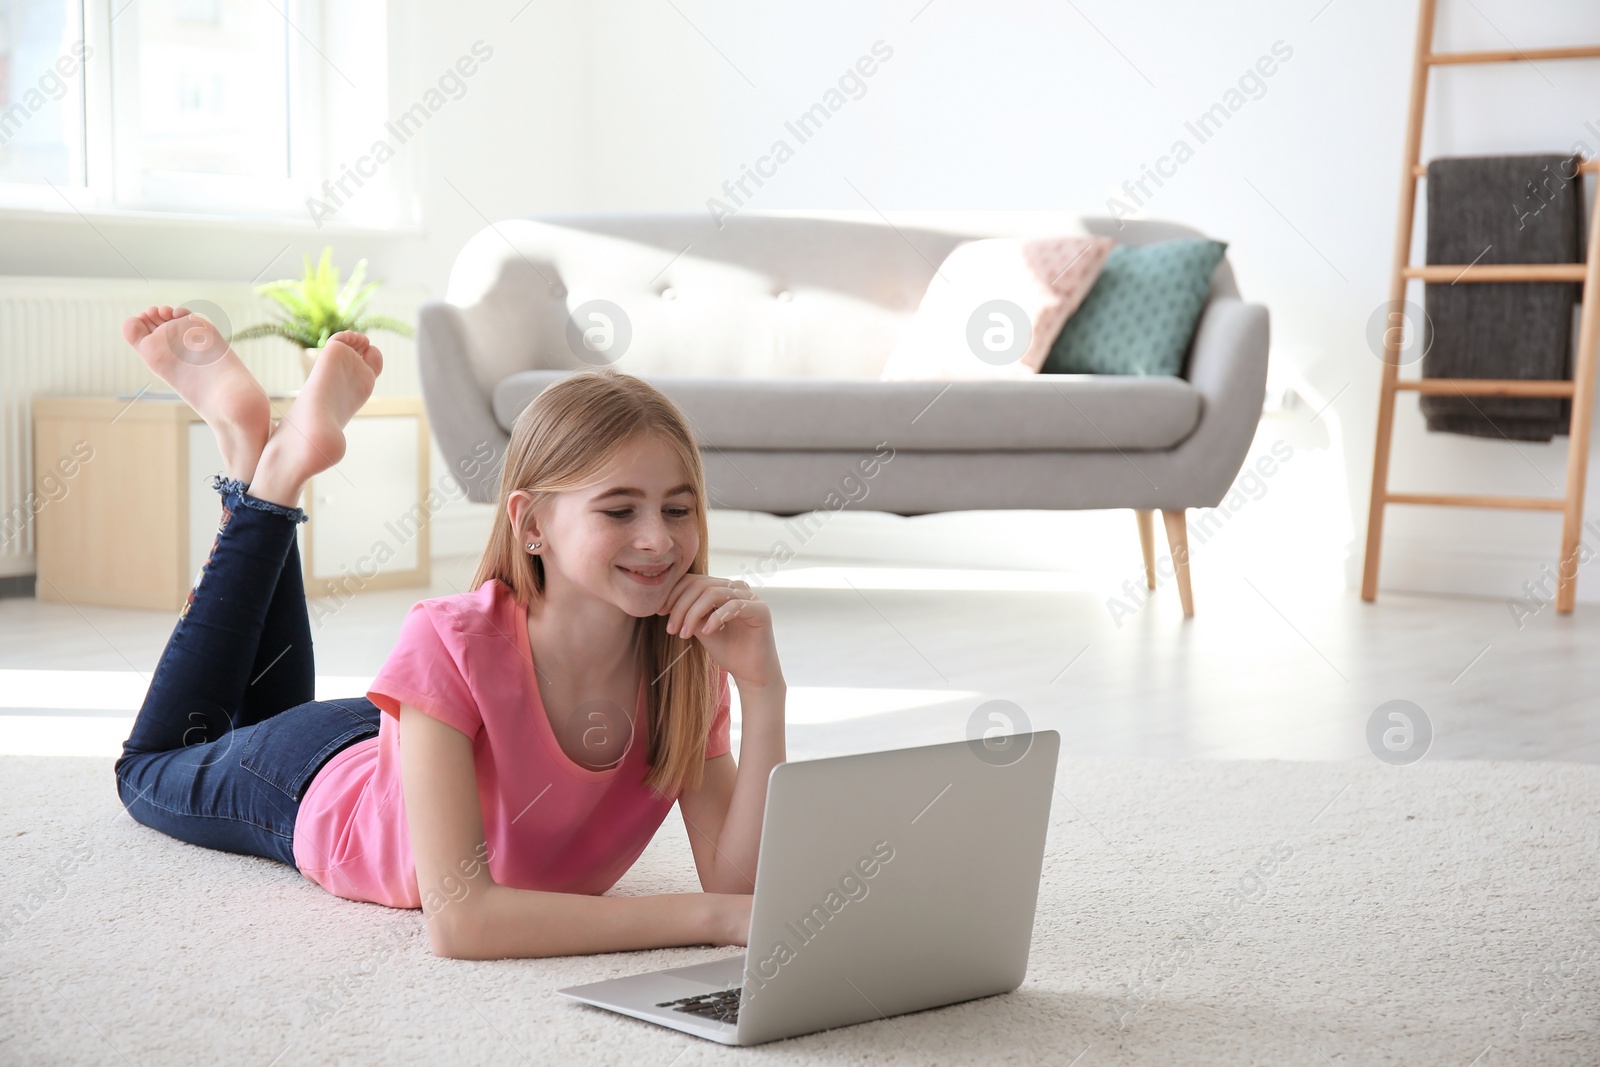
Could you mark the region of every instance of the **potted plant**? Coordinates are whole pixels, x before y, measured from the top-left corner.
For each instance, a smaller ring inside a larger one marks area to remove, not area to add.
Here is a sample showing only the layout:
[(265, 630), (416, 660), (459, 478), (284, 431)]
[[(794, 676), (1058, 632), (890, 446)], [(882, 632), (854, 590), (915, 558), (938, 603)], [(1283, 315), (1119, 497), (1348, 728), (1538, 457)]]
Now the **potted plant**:
[(364, 285), (367, 259), (358, 261), (347, 280), (341, 286), (339, 270), (332, 265), (332, 249), (330, 245), (324, 249), (319, 262), (313, 267), (309, 254), (304, 257), (303, 278), (278, 280), (256, 287), (255, 292), (276, 301), (284, 315), (277, 321), (250, 326), (235, 334), (233, 340), (240, 341), (269, 336), (280, 336), (300, 347), (303, 370), (308, 377), (316, 355), (333, 335), (346, 329), (366, 333), (376, 329), (389, 331), (407, 337), (415, 336), (411, 326), (392, 317), (364, 314), (366, 306), (381, 283), (373, 282)]

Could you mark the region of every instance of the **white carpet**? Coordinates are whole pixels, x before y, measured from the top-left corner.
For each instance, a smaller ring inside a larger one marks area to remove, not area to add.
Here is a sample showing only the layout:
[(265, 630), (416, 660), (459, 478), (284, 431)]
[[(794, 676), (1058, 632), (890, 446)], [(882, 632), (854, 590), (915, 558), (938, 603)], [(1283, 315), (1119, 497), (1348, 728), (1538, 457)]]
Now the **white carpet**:
[[(1600, 767), (1557, 763), (1426, 763), (1403, 769), (1361, 762), (1063, 762), (1027, 982), (1015, 994), (739, 1051), (572, 1004), (552, 994), (556, 986), (719, 957), (728, 950), (701, 949), (483, 963), (440, 960), (428, 954), (418, 914), (341, 901), (279, 864), (186, 846), (132, 822), (116, 802), (110, 760), (11, 756), (0, 763), (0, 1010), (0, 1063), (245, 1064), (428, 1062), (436, 1064), (625, 1063), (639, 1067), (717, 1063), (1307, 1064), (1600, 1064)], [(616, 891), (633, 894), (697, 888), (677, 816)]]

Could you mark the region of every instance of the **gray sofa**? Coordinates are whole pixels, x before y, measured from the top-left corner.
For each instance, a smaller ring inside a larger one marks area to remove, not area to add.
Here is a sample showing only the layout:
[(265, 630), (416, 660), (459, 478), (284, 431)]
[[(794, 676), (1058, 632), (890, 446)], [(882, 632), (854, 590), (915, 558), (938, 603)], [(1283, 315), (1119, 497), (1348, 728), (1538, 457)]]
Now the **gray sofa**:
[[(907, 226), (823, 216), (740, 214), (719, 228), (704, 214), (580, 213), (497, 222), (470, 240), (455, 262), (445, 300), (423, 305), (417, 345), (427, 411), (441, 449), (476, 501), (494, 500), (499, 459), (515, 417), (538, 392), (562, 376), (603, 363), (648, 379), (679, 404), (700, 437), (711, 506), (788, 515), (824, 508), (845, 475), (886, 443), (894, 458), (876, 471), (866, 507), (903, 515), (962, 510), (1131, 508), (1138, 513), (1150, 587), (1154, 588), (1153, 511), (1163, 512), (1185, 614), (1192, 614), (1184, 509), (1218, 505), (1237, 475), (1256, 428), (1263, 402), (1268, 345), (1268, 310), (1242, 301), (1226, 258), (1219, 265), (1181, 377), (1130, 377), (1040, 374), (1023, 380), (882, 382), (877, 377), (941, 260), (962, 241), (1014, 232), (1087, 232), (1136, 245), (1202, 234), (1171, 222), (1062, 217), (1014, 226)], [(611, 330), (593, 337), (606, 354), (585, 348), (573, 312)]]

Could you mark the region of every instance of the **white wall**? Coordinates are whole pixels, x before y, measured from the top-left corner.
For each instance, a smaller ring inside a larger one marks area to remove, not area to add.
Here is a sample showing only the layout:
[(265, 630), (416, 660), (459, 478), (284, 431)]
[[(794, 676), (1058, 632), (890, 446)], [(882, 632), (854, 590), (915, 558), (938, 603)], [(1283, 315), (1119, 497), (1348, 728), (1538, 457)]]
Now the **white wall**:
[[(1223, 4), (931, 0), (880, 4), (742, 5), (719, 0), (537, 0), (424, 6), (392, 31), (414, 87), (424, 86), (480, 37), (496, 54), (417, 141), (423, 223), (420, 234), (299, 233), (289, 259), (332, 239), (341, 257), (370, 256), (377, 275), (441, 292), (456, 249), (488, 219), (579, 208), (700, 210), (878, 39), (894, 51), (854, 98), (748, 202), (751, 209), (1106, 211), (1107, 199), (1186, 134), (1184, 125), (1216, 101), (1279, 40), (1292, 52), (1253, 98), (1152, 196), (1140, 215), (1182, 220), (1226, 240), (1244, 294), (1272, 308), (1274, 381), (1293, 386), (1308, 406), (1288, 410), (1327, 444), (1323, 491), (1335, 507), (1315, 509), (1305, 540), (1348, 544), (1347, 579), (1359, 572), (1379, 365), (1364, 340), (1368, 316), (1387, 296), (1415, 6), (1372, 0), (1240, 1)], [(1567, 150), (1579, 139), (1600, 150), (1600, 61), (1563, 61), (1438, 73), (1423, 156)], [(0, 273), (130, 276), (129, 259), (150, 276), (249, 278), (289, 239), (271, 230), (202, 224), (157, 224), (0, 218)], [(1391, 508), (1385, 586), (1509, 595), (1555, 556), (1560, 521), (1553, 516)], [(1425, 434), (1411, 398), (1400, 401), (1393, 485), (1547, 496), (1561, 487), (1565, 439), (1544, 447)], [(1600, 10), (1591, 5), (1441, 0), (1439, 48), (1531, 47), (1600, 41)], [(1586, 577), (1585, 599), (1600, 599), (1599, 571)]]
[[(741, 173), (877, 39), (895, 50), (865, 87), (747, 202), (750, 209), (1057, 210), (1107, 213), (1107, 200), (1181, 139), (1198, 142), (1185, 128), (1276, 45), (1292, 52), (1230, 121), (1145, 200), (1140, 215), (1181, 220), (1231, 242), (1230, 256), (1245, 294), (1273, 309), (1273, 378), (1300, 394), (1303, 423), (1325, 406), (1322, 434), (1336, 454), (1324, 490), (1338, 505), (1309, 512), (1296, 543), (1326, 545), (1329, 525), (1347, 547), (1345, 580), (1359, 580), (1380, 364), (1365, 341), (1367, 318), (1387, 298), (1416, 7), (1368, 0), (1208, 4), (1079, 2), (834, 4), (779, 8), (708, 1), (652, 6), (609, 0), (595, 6), (594, 205), (695, 211)], [(1423, 156), (1567, 150), (1579, 139), (1600, 150), (1600, 62), (1571, 61), (1447, 70), (1436, 75)], [(1388, 513), (1385, 586), (1509, 596), (1557, 555), (1558, 516), (1392, 507)], [(1399, 403), (1392, 486), (1544, 496), (1561, 492), (1566, 444), (1518, 445), (1426, 433), (1410, 396)], [(1585, 4), (1524, 5), (1511, 0), (1442, 1), (1437, 45), (1441, 51), (1600, 42), (1600, 10)], [(1600, 599), (1600, 572), (1584, 583), (1585, 599)]]

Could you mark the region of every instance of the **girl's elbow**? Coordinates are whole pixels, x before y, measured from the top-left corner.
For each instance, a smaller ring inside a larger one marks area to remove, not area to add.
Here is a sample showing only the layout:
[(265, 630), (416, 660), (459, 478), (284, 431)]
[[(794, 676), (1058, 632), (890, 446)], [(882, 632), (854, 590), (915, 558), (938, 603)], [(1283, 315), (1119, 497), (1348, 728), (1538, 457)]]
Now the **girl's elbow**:
[(481, 958), (481, 949), (472, 917), (463, 909), (447, 907), (426, 918), (431, 950), (436, 957), (465, 960)]
[(433, 955), (438, 958), (465, 960), (477, 958), (472, 954), (464, 950), (455, 943), (435, 935), (431, 939), (431, 947)]

